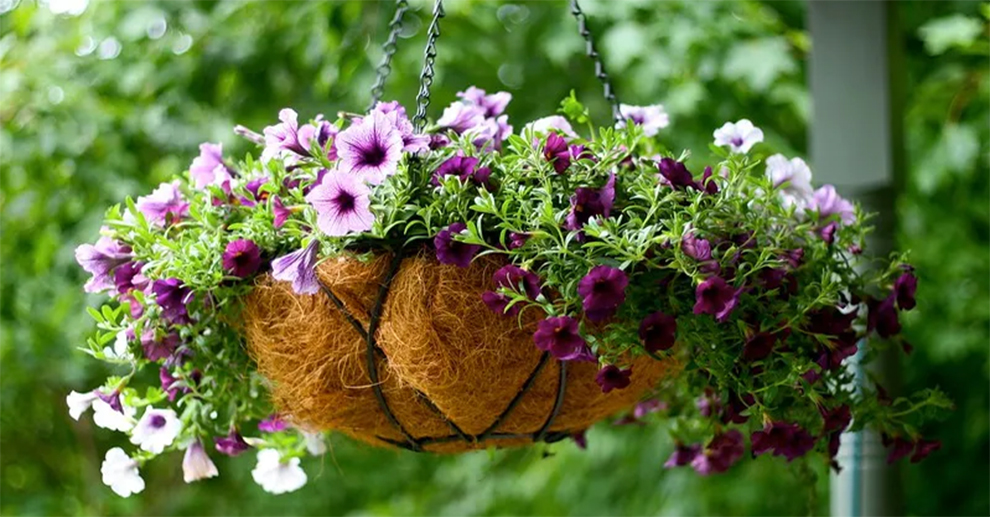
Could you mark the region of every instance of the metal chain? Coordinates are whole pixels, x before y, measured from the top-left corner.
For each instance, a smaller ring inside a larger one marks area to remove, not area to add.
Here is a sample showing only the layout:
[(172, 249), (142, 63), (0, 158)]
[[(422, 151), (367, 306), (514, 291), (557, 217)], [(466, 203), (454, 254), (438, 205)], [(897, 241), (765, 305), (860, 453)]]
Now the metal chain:
[(595, 65), (595, 75), (602, 82), (605, 99), (610, 103), (613, 117), (617, 121), (621, 121), (622, 117), (619, 108), (619, 103), (610, 80), (600, 56), (595, 47), (593, 37), (590, 30), (587, 25), (586, 17), (579, 5), (577, 0), (570, 0), (571, 12), (577, 21), (579, 33), (586, 42), (586, 55), (592, 59)]
[(375, 82), (371, 90), (371, 101), (367, 111), (370, 111), (381, 99), (384, 92), (384, 85), (391, 71), (391, 61), (397, 49), (397, 39), (402, 29), (402, 22), (403, 16), (408, 8), (408, 4), (407, 0), (397, 0), (395, 13), (389, 25), (390, 31), (387, 40), (382, 46), (383, 54), (381, 61), (376, 69), (377, 75)]
[(417, 109), (413, 122), (415, 132), (419, 133), (424, 129), (426, 121), (426, 112), (430, 102), (430, 93), (434, 78), (434, 63), (437, 55), (436, 42), (440, 35), (439, 20), (445, 16), (442, 0), (435, 0), (432, 20), (428, 32), (428, 39), (424, 54), (424, 63), (420, 78), (420, 88), (416, 99)]

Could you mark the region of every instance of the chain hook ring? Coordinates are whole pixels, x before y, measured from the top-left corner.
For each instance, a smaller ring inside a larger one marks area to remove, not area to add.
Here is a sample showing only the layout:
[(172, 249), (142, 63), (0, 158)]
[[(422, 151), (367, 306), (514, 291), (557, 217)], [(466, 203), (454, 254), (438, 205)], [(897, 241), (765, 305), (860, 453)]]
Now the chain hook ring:
[(587, 19), (580, 7), (578, 0), (570, 0), (571, 13), (577, 21), (578, 25), (578, 32), (585, 41), (586, 47), (586, 55), (593, 60), (595, 68), (595, 76), (599, 79), (603, 86), (604, 97), (609, 102), (614, 120), (618, 122), (623, 120), (619, 107), (619, 103), (601, 57), (595, 47), (593, 35), (587, 25)]
[(429, 27), (427, 44), (424, 53), (424, 63), (420, 78), (420, 88), (416, 99), (417, 109), (413, 122), (415, 132), (420, 133), (424, 129), (426, 122), (427, 109), (430, 103), (431, 88), (434, 80), (435, 71), (434, 66), (437, 53), (436, 42), (440, 35), (439, 20), (445, 16), (442, 0), (435, 0), (433, 11), (433, 17)]
[(404, 14), (408, 8), (408, 4), (407, 0), (396, 0), (396, 12), (389, 24), (390, 31), (387, 40), (382, 46), (383, 56), (376, 70), (377, 74), (375, 82), (372, 87), (371, 92), (371, 101), (366, 111), (370, 111), (382, 98), (384, 91), (384, 86), (387, 79), (391, 72), (391, 61), (397, 49), (397, 39), (403, 28), (403, 18)]

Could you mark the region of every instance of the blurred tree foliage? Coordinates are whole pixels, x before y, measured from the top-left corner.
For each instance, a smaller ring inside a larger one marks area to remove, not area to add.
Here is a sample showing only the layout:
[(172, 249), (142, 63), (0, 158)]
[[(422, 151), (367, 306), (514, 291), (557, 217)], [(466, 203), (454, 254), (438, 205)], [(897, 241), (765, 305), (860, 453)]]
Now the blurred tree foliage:
[[(569, 514), (783, 514), (827, 512), (825, 469), (808, 470), (763, 458), (715, 479), (660, 468), (671, 447), (662, 428), (600, 426), (591, 432), (588, 452), (567, 444), (527, 450), (437, 458), (372, 449), (337, 438), (331, 456), (310, 460), (314, 480), (300, 492), (275, 498), (264, 494), (250, 479), (251, 457), (219, 460), (222, 477), (192, 486), (182, 484), (178, 456), (144, 471), (149, 488), (137, 498), (117, 499), (98, 479), (103, 452), (121, 439), (68, 417), (63, 396), (71, 389), (90, 389), (107, 373), (74, 349), (92, 327), (84, 311), (83, 278), (72, 257), (75, 245), (94, 240), (104, 208), (128, 195), (139, 195), (188, 165), (201, 141), (221, 141), (235, 155), (248, 148), (229, 131), (237, 123), (258, 129), (274, 121), (278, 109), (291, 105), (304, 116), (365, 108), (392, 2), (115, 2), (0, 0), (0, 216), (2, 220), (0, 447), (0, 514)], [(900, 202), (902, 245), (913, 248), (922, 283), (919, 305), (907, 327), (917, 349), (906, 369), (908, 384), (938, 383), (958, 402), (959, 410), (936, 430), (946, 449), (923, 466), (906, 469), (908, 508), (919, 514), (987, 514), (988, 365), (988, 150), (987, 6), (973, 3), (921, 2), (903, 5), (910, 76), (907, 122), (911, 166)], [(584, 5), (624, 103), (664, 103), (672, 115), (669, 147), (704, 149), (714, 127), (747, 115), (763, 127), (770, 143), (787, 154), (803, 153), (811, 106), (804, 79), (810, 40), (804, 29), (804, 8), (799, 2), (596, 1)], [(508, 111), (516, 127), (552, 109), (573, 88), (602, 123), (608, 112), (565, 3), (450, 0), (443, 26), (431, 112), (434, 117), (468, 84), (515, 94)], [(407, 20), (385, 96), (413, 105), (429, 5), (419, 0)]]

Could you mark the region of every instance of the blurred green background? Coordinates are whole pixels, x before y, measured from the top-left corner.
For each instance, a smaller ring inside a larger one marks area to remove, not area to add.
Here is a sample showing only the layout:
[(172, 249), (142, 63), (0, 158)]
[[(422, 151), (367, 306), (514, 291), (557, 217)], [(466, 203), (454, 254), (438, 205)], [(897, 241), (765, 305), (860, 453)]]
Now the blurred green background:
[[(93, 328), (83, 306), (99, 301), (82, 293), (83, 274), (73, 261), (74, 246), (94, 240), (105, 208), (128, 195), (139, 195), (189, 165), (201, 141), (222, 141), (234, 155), (248, 150), (230, 131), (238, 123), (259, 129), (275, 120), (278, 109), (292, 105), (303, 117), (364, 109), (392, 9), (392, 2), (176, 2), (172, 1), (0, 0), (0, 207), (2, 218), (2, 278), (0, 282), (0, 514), (250, 515), (289, 514), (409, 515), (824, 514), (829, 510), (827, 473), (761, 457), (712, 479), (661, 468), (671, 448), (663, 428), (601, 425), (590, 431), (588, 452), (566, 442), (547, 449), (436, 457), (376, 450), (334, 436), (332, 454), (307, 460), (311, 482), (297, 493), (276, 497), (265, 494), (249, 477), (254, 458), (218, 459), (221, 477), (187, 487), (181, 480), (180, 454), (157, 461), (142, 472), (149, 486), (141, 495), (121, 500), (99, 482), (103, 451), (122, 442), (120, 436), (68, 418), (65, 393), (97, 386), (108, 372), (75, 349)], [(906, 510), (915, 515), (989, 515), (990, 367), (987, 350), (990, 339), (990, 228), (988, 3), (898, 2), (907, 62), (905, 125), (909, 166), (897, 191), (898, 246), (911, 248), (920, 279), (918, 310), (906, 314), (906, 332), (916, 349), (903, 366), (905, 390), (938, 384), (957, 402), (957, 411), (925, 433), (945, 442), (943, 450), (922, 464), (901, 466)], [(748, 116), (766, 131), (768, 142), (785, 154), (805, 154), (811, 103), (806, 84), (811, 37), (806, 30), (806, 7), (802, 2), (586, 0), (584, 6), (624, 103), (664, 103), (673, 121), (664, 134), (671, 148), (705, 149), (712, 130), (725, 121)], [(431, 111), (433, 117), (467, 85), (514, 93), (508, 112), (516, 127), (551, 110), (573, 88), (601, 123), (607, 121), (607, 109), (564, 1), (529, 2), (448, 0)], [(414, 0), (385, 95), (411, 106), (416, 92), (428, 6)]]

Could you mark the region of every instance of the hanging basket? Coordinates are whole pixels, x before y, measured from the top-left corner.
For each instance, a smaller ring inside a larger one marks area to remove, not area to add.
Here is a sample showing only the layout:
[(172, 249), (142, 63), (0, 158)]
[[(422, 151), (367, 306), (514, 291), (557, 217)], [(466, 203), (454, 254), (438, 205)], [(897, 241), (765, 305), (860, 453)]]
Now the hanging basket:
[[(589, 362), (559, 362), (533, 346), (533, 329), (541, 316), (530, 310), (520, 320), (495, 314), (483, 304), (480, 293), (491, 289), (492, 274), (505, 263), (495, 258), (478, 259), (468, 268), (443, 265), (427, 254), (403, 258), (382, 254), (367, 262), (344, 258), (323, 263), (317, 271), (324, 291), (318, 295), (296, 295), (286, 283), (263, 279), (247, 301), (245, 331), (251, 355), (258, 363), (259, 371), (272, 381), (275, 405), (298, 425), (321, 430), (337, 430), (370, 444), (448, 453), (495, 447), (523, 446), (538, 441), (556, 441), (585, 429), (596, 422), (631, 406), (646, 394), (673, 366), (672, 360), (657, 361), (644, 355), (631, 363), (636, 373), (629, 388), (604, 393), (594, 379), (599, 366)], [(369, 340), (368, 329), (377, 329)]]

